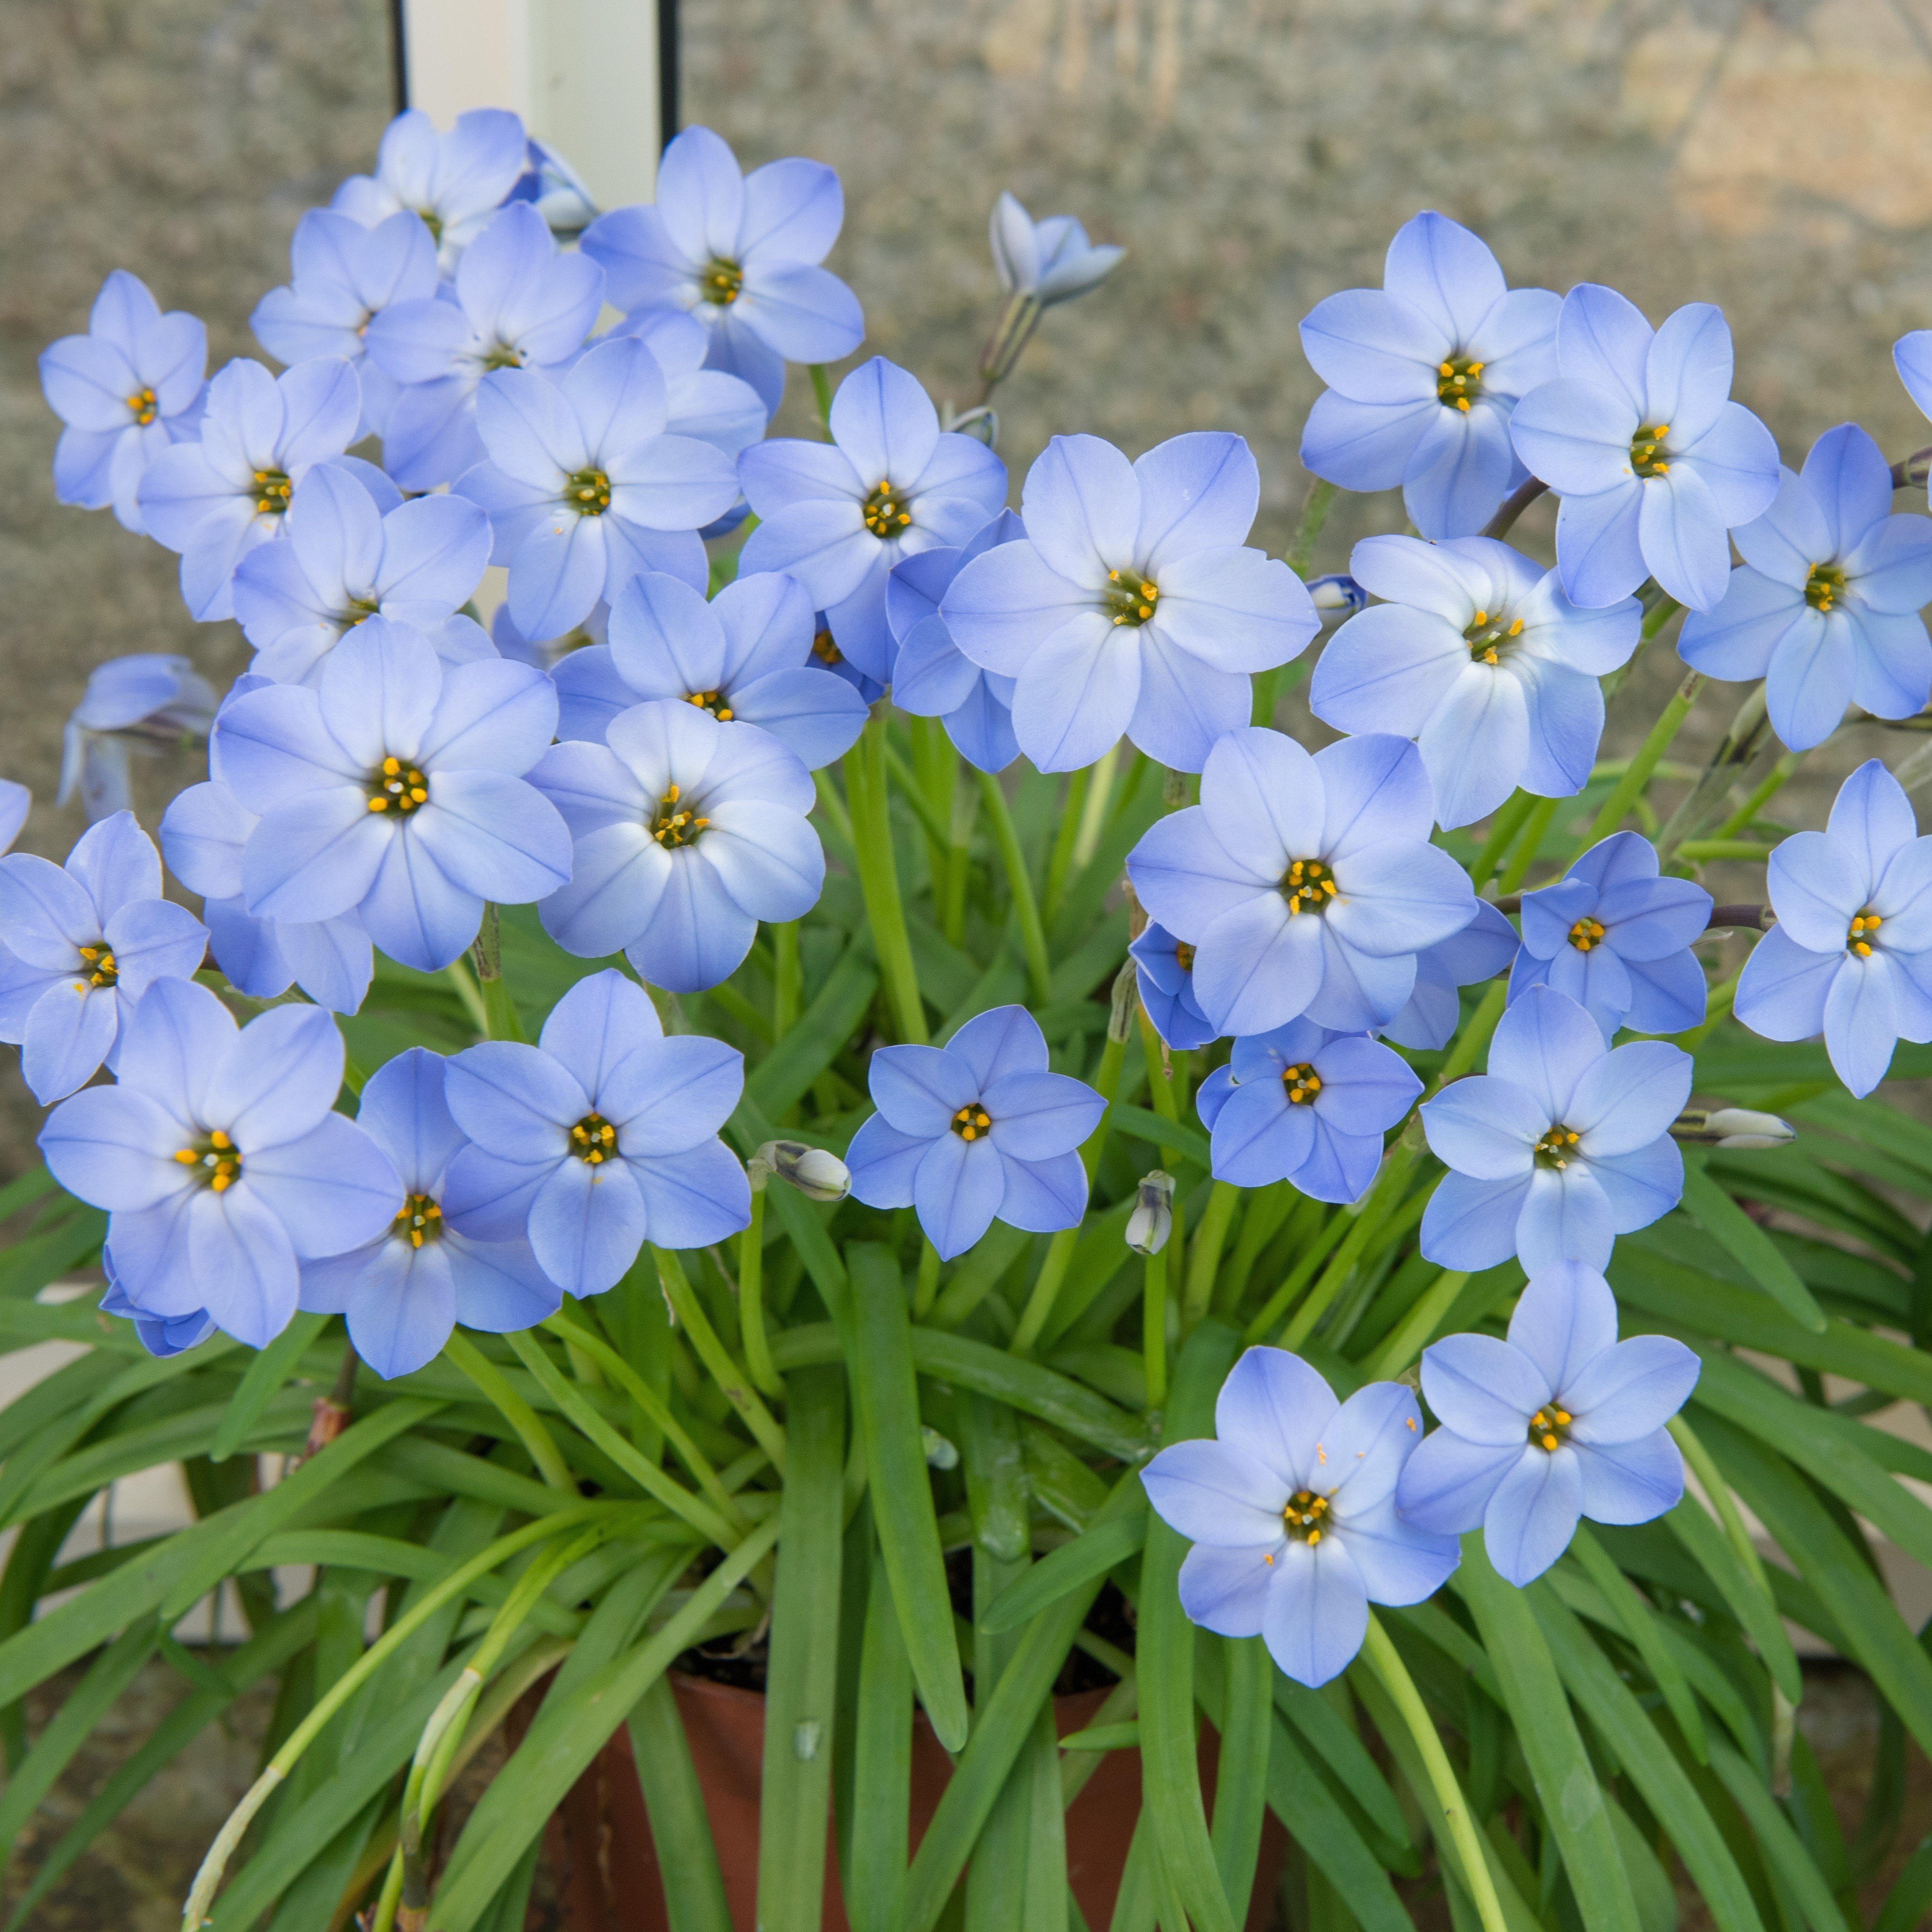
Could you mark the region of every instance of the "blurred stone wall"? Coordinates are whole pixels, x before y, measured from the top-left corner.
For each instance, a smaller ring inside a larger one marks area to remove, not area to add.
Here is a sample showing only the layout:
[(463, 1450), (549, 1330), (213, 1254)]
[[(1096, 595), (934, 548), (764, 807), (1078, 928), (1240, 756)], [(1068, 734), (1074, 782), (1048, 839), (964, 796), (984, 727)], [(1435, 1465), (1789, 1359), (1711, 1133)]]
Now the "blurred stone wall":
[[(1720, 302), (1736, 331), (1739, 398), (1766, 416), (1792, 461), (1822, 428), (1856, 416), (1896, 455), (1932, 438), (1892, 373), (1891, 342), (1932, 319), (1932, 0), (683, 0), (685, 114), (724, 132), (748, 163), (800, 152), (832, 162), (845, 178), (849, 218), (832, 264), (860, 292), (876, 349), (962, 401), (996, 301), (985, 222), (1002, 186), (1041, 214), (1070, 210), (1130, 256), (1102, 292), (1049, 316), (1001, 400), (1002, 448), (1016, 479), (1052, 433), (1089, 428), (1136, 451), (1182, 428), (1232, 428), (1254, 442), (1264, 484), (1259, 542), (1284, 544), (1304, 486), (1294, 452), (1315, 385), (1298, 351), (1297, 319), (1330, 290), (1377, 280), (1388, 235), (1418, 208), (1435, 206), (1483, 231), (1516, 283), (1612, 282), (1657, 316), (1687, 299)], [(46, 472), (57, 427), (40, 400), (33, 359), (46, 340), (79, 327), (106, 272), (124, 265), (208, 322), (213, 362), (254, 350), (245, 320), (260, 292), (285, 278), (286, 240), (299, 214), (370, 159), (389, 111), (390, 66), (383, 0), (5, 0), (0, 40), (0, 770), (36, 788), (26, 846), (58, 856), (81, 826), (51, 806), (61, 722), (98, 661), (134, 650), (181, 650), (222, 679), (246, 656), (232, 626), (194, 625), (176, 595), (172, 558), (112, 523), (55, 505)], [(1355, 534), (1401, 524), (1395, 503), (1358, 499), (1339, 511), (1317, 560), (1340, 568)], [(20, 1160), (34, 1118), (7, 1054), (0, 1077), (0, 1172)], [(1611, 724), (1614, 745), (1650, 716), (1674, 670), (1662, 656), (1630, 685)], [(1874, 748), (1873, 732), (1837, 740), (1792, 807), (1814, 823), (1831, 776)], [(142, 767), (146, 821), (196, 771), (186, 759)], [(1718, 686), (1699, 705), (1686, 746), (1719, 729), (1736, 695)], [(1525, 519), (1523, 542), (1547, 545), (1547, 508)], [(779, 428), (805, 428), (802, 382)]]

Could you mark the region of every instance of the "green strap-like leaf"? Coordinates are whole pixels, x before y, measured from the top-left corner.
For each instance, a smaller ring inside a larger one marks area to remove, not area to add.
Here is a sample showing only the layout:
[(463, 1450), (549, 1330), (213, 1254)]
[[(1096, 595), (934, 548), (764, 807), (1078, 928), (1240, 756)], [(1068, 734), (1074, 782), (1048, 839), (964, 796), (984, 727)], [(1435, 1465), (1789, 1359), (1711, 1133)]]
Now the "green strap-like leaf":
[(1747, 1268), (1758, 1286), (1797, 1322), (1814, 1333), (1823, 1332), (1826, 1318), (1804, 1282), (1762, 1228), (1751, 1219), (1706, 1171), (1700, 1150), (1693, 1150), (1684, 1162), (1683, 1205), (1714, 1238), (1724, 1244), (1733, 1258)]
[(1098, 1579), (1141, 1550), (1146, 1535), (1148, 1519), (1143, 1497), (1142, 1504), (1130, 1514), (1100, 1522), (1039, 1562), (998, 1596), (978, 1622), (981, 1629), (993, 1634), (1017, 1628), (1072, 1592)]
[(1713, 1746), (1712, 1766), (1748, 1820), (1768, 1868), (1789, 1887), (1813, 1932), (1844, 1932), (1845, 1922), (1825, 1878), (1808, 1855), (1761, 1774), (1720, 1738)]
[(848, 1918), (854, 1932), (892, 1932), (890, 1910), (905, 1877), (908, 1859), (913, 1711), (913, 1678), (882, 1558), (874, 1544), (870, 1550), (853, 1748), (852, 1801), (844, 1888)]
[[(628, 1720), (633, 1757), (658, 1857), (670, 1932), (732, 1932), (732, 1924), (707, 1810), (670, 1678), (662, 1677), (644, 1693)], [(761, 1807), (761, 1825), (770, 1810)]]
[(1269, 1806), (1312, 1864), (1340, 1892), (1362, 1932), (1412, 1932), (1413, 1922), (1390, 1882), (1386, 1871), (1324, 1784), (1294, 1732), (1277, 1720), (1272, 1726), (1268, 1779)]
[(256, 1424), (271, 1399), (278, 1394), (296, 1367), (304, 1350), (318, 1337), (330, 1318), (328, 1316), (298, 1312), (280, 1333), (253, 1356), (229, 1405), (228, 1413), (216, 1432), (209, 1453), (212, 1460), (220, 1462), (234, 1454)]

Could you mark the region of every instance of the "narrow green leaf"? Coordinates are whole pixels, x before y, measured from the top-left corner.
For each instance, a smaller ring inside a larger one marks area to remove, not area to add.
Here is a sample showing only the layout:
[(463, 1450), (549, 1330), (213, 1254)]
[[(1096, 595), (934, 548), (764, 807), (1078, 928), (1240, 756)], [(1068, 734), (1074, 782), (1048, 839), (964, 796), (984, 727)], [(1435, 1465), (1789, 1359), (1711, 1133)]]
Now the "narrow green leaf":
[(330, 1318), (328, 1316), (298, 1312), (280, 1334), (253, 1356), (230, 1403), (228, 1413), (217, 1430), (209, 1453), (212, 1461), (221, 1462), (233, 1454), (257, 1423), (271, 1399), (280, 1391), (307, 1347), (318, 1338)]
[(1684, 1161), (1684, 1205), (1702, 1226), (1748, 1269), (1759, 1286), (1792, 1317), (1814, 1333), (1823, 1333), (1827, 1319), (1809, 1289), (1761, 1226), (1752, 1220), (1706, 1171), (1698, 1150)]
[(844, 1891), (852, 1932), (891, 1932), (890, 1908), (905, 1880), (908, 1852), (913, 1690), (911, 1672), (883, 1560), (874, 1543), (870, 1550), (854, 1746), (853, 1808)]
[(1920, 1846), (1897, 1878), (1877, 1919), (1874, 1922), (1870, 1932), (1918, 1932), (1932, 1906), (1932, 1837), (1928, 1837)]
[(1802, 1672), (1776, 1607), (1745, 1568), (1718, 1524), (1695, 1498), (1688, 1495), (1661, 1520), (1716, 1589), (1725, 1606), (1748, 1635), (1774, 1681), (1793, 1705), (1802, 1700)]
[(875, 1523), (915, 1682), (936, 1735), (948, 1750), (958, 1751), (966, 1742), (968, 1719), (942, 1552), (921, 1433), (910, 1327), (900, 1270), (887, 1250), (862, 1243), (848, 1250), (856, 1310), (854, 1322), (853, 1391), (866, 1446)]
[(1532, 1773), (1545, 1818), (1556, 1839), (1585, 1924), (1592, 1932), (1639, 1932), (1636, 1906), (1618, 1850), (1601, 1790), (1534, 1614), (1522, 1592), (1498, 1576), (1488, 1557), (1480, 1531), (1463, 1538), (1463, 1562), (1455, 1582), (1472, 1613), (1502, 1686), (1504, 1703)]
[(1586, 1525), (1580, 1523), (1573, 1540), (1571, 1550), (1598, 1591), (1616, 1625), (1639, 1652), (1699, 1762), (1708, 1762), (1708, 1744), (1700, 1713), (1688, 1685), (1670, 1650), (1655, 1612), (1615, 1562)]
[[(1141, 1573), (1136, 1652), (1140, 1694), (1143, 1792), (1162, 1869), (1199, 1932), (1234, 1932), (1234, 1920), (1215, 1858), (1198, 1780), (1194, 1684), (1194, 1630), (1180, 1606), (1177, 1579), (1187, 1546), (1184, 1538), (1157, 1518), (1149, 1517)], [(1166, 1439), (1171, 1444), (1211, 1432), (1215, 1398), (1241, 1346), (1238, 1333), (1212, 1318), (1198, 1326), (1180, 1352), (1166, 1415)]]
[(1020, 1932), (1070, 1932), (1070, 1908), (1078, 1916), (1071, 1898), (1066, 1853), (1066, 1822), (1052, 1704), (1044, 1699), (1036, 1714), (1030, 1752), (1021, 1761), (1030, 1773), (1028, 1858)]
[(1322, 1761), (1376, 1828), (1399, 1846), (1412, 1845), (1408, 1825), (1396, 1797), (1367, 1748), (1322, 1693), (1298, 1686), (1284, 1676), (1276, 1672), (1272, 1686), (1274, 1707), (1298, 1736), (1298, 1741)]
[(1677, 1760), (1615, 1669), (1545, 1582), (1537, 1583), (1526, 1594), (1564, 1682), (1672, 1842), (1720, 1932), (1765, 1932), (1750, 1892), (1724, 1838)]
[(31, 1296), (92, 1258), (100, 1248), (106, 1232), (108, 1217), (98, 1210), (75, 1204), (74, 1211), (63, 1215), (53, 1224), (0, 1252), (0, 1299), (9, 1300)]
[(1826, 1880), (1805, 1851), (1786, 1815), (1760, 1774), (1720, 1738), (1712, 1746), (1712, 1766), (1749, 1823), (1768, 1868), (1789, 1887), (1813, 1932), (1844, 1932), (1846, 1922)]
[[(658, 1860), (670, 1932), (732, 1932), (732, 1923), (705, 1801), (670, 1679), (662, 1676), (644, 1694), (627, 1720), (632, 1754)], [(542, 1841), (532, 1838), (532, 1851)]]
[(1089, 1751), (1100, 1752), (1138, 1748), (1140, 1732), (1138, 1720), (1118, 1724), (1092, 1726), (1059, 1737), (1057, 1747), (1063, 1751)]
[(837, 1652), (829, 1637), (838, 1619), (843, 1520), (841, 1503), (845, 1430), (844, 1376), (829, 1367), (799, 1372), (787, 1384), (787, 1458), (771, 1622), (760, 1808), (758, 1918), (765, 1932), (818, 1932), (821, 1913), (830, 1794)]
[(1269, 1806), (1312, 1864), (1340, 1892), (1361, 1932), (1413, 1932), (1413, 1922), (1391, 1885), (1385, 1868), (1369, 1848), (1307, 1758), (1300, 1741), (1278, 1720), (1273, 1724), (1267, 1784)]
[(1226, 1660), (1223, 1714), (1210, 1840), (1223, 1889), (1237, 1925), (1246, 1924), (1258, 1857), (1274, 1722), (1270, 1681), (1278, 1674), (1260, 1636), (1243, 1639), (1222, 1639), (1220, 1646)]
[(1205, 1171), (1211, 1166), (1211, 1154), (1208, 1136), (1191, 1124), (1170, 1120), (1148, 1109), (1116, 1102), (1109, 1115), (1112, 1129), (1148, 1147), (1169, 1148)]
[(1019, 1628), (1067, 1594), (1105, 1575), (1116, 1566), (1139, 1552), (1145, 1539), (1148, 1519), (1144, 1497), (1131, 1515), (1113, 1517), (1096, 1524), (1033, 1565), (1025, 1574), (1002, 1592), (979, 1621), (980, 1629), (994, 1634)]
[(1642, 1932), (1676, 1932), (1679, 1924), (1678, 1907), (1672, 1880), (1655, 1852), (1622, 1806), (1612, 1798), (1607, 1800), (1618, 1849), (1631, 1884)]

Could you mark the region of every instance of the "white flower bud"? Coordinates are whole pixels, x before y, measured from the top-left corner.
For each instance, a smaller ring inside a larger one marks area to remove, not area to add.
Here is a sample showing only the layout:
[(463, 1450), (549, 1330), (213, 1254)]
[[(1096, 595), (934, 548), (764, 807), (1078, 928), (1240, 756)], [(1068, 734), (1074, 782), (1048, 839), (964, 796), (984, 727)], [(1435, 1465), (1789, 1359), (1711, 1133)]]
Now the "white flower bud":
[(1324, 623), (1339, 616), (1351, 615), (1366, 607), (1368, 601), (1367, 593), (1355, 580), (1345, 574), (1328, 574), (1308, 580), (1306, 587), (1316, 610), (1322, 614)]
[(928, 1466), (943, 1471), (949, 1471), (958, 1466), (960, 1459), (958, 1449), (947, 1437), (929, 1426), (922, 1424), (921, 1431), (923, 1454)]
[(1744, 1108), (1726, 1108), (1711, 1112), (1706, 1122), (1706, 1132), (1717, 1137), (1714, 1144), (1720, 1148), (1766, 1148), (1783, 1145), (1796, 1138), (1796, 1130), (1789, 1122), (1776, 1115)]
[(774, 1140), (760, 1147), (751, 1164), (755, 1186), (760, 1168), (784, 1180), (811, 1200), (829, 1203), (844, 1199), (850, 1190), (850, 1175), (845, 1163), (830, 1151), (796, 1142)]
[(1135, 1252), (1149, 1257), (1162, 1251), (1172, 1230), (1172, 1201), (1174, 1184), (1172, 1177), (1157, 1169), (1144, 1177), (1138, 1185), (1136, 1207), (1132, 1210), (1125, 1231), (1126, 1244)]

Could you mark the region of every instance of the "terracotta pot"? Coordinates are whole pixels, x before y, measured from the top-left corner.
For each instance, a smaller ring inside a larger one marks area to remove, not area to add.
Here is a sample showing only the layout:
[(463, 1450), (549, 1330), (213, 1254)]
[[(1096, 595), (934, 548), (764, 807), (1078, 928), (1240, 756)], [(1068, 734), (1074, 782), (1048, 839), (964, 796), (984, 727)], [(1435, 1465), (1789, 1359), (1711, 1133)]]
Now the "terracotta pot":
[[(634, 1770), (628, 1729), (620, 1726), (548, 1823), (545, 1846), (568, 1932), (669, 1932), (659, 1868)], [(671, 1681), (706, 1803), (736, 1932), (754, 1932), (764, 1698), (757, 1693), (675, 1673)], [(1070, 1882), (1090, 1928), (1102, 1932), (1110, 1923), (1142, 1798), (1138, 1754), (1110, 1752), (1066, 1813)], [(951, 1765), (922, 1712), (916, 1714), (912, 1758), (910, 1828), (915, 1847), (929, 1824), (950, 1775)], [(1286, 1848), (1286, 1837), (1271, 1813), (1266, 1815), (1257, 1879), (1246, 1932), (1264, 1932)], [(1090, 1724), (1107, 1694), (1098, 1690), (1054, 1700), (1056, 1728), (1062, 1736)], [(824, 1932), (849, 1932), (839, 1891), (836, 1851), (827, 1846)], [(1216, 1740), (1206, 1732), (1201, 1749), (1203, 1784), (1211, 1798)]]

